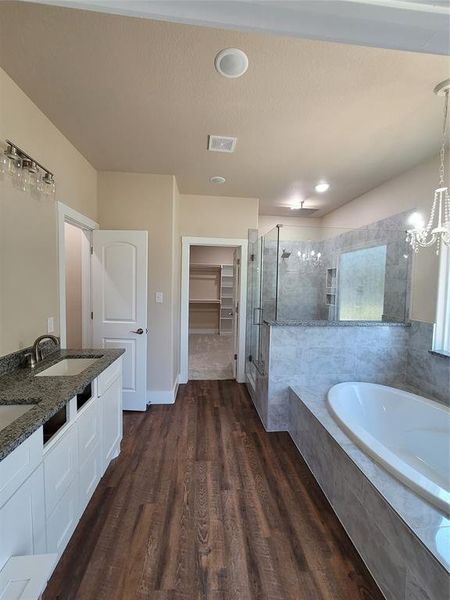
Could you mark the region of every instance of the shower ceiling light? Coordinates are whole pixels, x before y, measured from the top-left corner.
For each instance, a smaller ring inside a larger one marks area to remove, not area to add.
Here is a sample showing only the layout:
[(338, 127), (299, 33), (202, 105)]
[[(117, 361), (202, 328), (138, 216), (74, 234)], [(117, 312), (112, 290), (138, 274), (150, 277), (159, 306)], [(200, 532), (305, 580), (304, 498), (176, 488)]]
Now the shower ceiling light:
[(319, 193), (323, 193), (329, 190), (330, 184), (326, 182), (319, 182), (315, 187), (315, 191)]
[(417, 218), (411, 229), (407, 230), (406, 242), (409, 242), (414, 251), (417, 253), (420, 247), (429, 247), (436, 243), (436, 254), (439, 254), (441, 245), (443, 243), (448, 246), (450, 245), (450, 198), (448, 185), (445, 184), (445, 155), (447, 136), (447, 132), (448, 102), (450, 90), (450, 78), (437, 85), (434, 89), (434, 93), (440, 96), (444, 96), (444, 101), (443, 122), (441, 140), (439, 177), (438, 186), (435, 190), (430, 213), (429, 220), (425, 226), (425, 222)]

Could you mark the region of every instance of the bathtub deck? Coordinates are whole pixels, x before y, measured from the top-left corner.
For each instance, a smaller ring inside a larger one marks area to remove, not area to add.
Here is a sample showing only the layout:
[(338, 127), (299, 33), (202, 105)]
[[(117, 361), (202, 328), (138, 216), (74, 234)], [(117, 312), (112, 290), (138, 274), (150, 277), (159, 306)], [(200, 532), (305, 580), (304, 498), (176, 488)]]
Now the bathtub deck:
[(155, 406), (147, 413), (125, 413), (122, 455), (108, 468), (49, 583), (44, 599), (119, 600), (233, 599), (312, 600), (381, 600), (382, 596), (287, 433), (268, 433), (264, 431), (244, 386), (232, 381), (195, 381), (181, 387), (175, 406)]

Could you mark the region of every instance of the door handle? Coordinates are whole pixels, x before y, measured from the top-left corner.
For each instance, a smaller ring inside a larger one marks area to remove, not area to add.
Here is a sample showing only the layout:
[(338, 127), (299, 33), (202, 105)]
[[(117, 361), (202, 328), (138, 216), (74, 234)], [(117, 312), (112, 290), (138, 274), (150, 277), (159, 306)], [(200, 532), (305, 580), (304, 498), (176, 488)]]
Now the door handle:
[(142, 335), (144, 332), (145, 331), (141, 328), (136, 329), (138, 330), (132, 330), (131, 333), (136, 333), (134, 334)]

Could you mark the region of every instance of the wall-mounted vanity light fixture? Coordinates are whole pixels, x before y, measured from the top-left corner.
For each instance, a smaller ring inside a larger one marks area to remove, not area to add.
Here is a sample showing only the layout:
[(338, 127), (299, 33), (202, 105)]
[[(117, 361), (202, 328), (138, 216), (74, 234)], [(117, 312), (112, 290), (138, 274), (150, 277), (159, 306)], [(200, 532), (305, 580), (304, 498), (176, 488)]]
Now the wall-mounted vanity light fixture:
[(0, 155), (0, 174), (6, 174), (10, 175), (13, 181), (14, 185), (23, 191), (33, 191), (41, 194), (50, 196), (54, 194), (55, 190), (55, 184), (54, 175), (50, 171), (15, 144), (9, 140), (6, 140), (7, 147), (2, 155)]

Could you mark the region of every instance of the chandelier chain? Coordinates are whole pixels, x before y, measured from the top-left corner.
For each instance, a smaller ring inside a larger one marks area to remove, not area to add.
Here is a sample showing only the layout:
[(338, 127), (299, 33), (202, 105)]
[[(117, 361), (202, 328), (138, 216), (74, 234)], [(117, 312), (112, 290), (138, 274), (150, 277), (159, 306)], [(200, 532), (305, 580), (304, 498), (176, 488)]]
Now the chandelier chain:
[(445, 150), (447, 138), (448, 122), (448, 104), (449, 92), (448, 89), (445, 93), (444, 112), (444, 116), (442, 132), (442, 139), (440, 151), (440, 157), (439, 182), (440, 186), (443, 186), (445, 182)]

